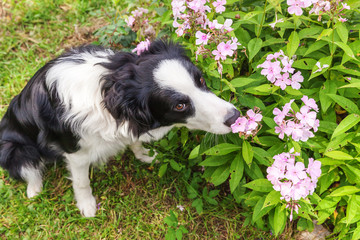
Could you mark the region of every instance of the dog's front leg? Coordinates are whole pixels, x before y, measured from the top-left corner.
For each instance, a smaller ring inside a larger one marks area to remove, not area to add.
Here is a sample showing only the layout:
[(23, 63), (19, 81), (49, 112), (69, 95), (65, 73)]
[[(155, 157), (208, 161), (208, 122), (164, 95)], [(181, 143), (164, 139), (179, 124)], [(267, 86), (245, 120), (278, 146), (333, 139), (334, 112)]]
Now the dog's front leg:
[(90, 163), (87, 161), (79, 158), (67, 157), (68, 161), (68, 167), (71, 174), (71, 180), (72, 178), (74, 192), (77, 203), (77, 207), (78, 207), (82, 215), (86, 217), (94, 217), (96, 212), (96, 200), (92, 194), (92, 190), (90, 186), (89, 173), (89, 169)]
[(136, 158), (143, 162), (151, 164), (154, 159), (155, 159), (156, 153), (152, 156), (153, 157), (149, 156), (149, 149), (144, 148), (141, 141), (138, 141), (129, 146), (131, 147), (130, 148), (134, 154)]

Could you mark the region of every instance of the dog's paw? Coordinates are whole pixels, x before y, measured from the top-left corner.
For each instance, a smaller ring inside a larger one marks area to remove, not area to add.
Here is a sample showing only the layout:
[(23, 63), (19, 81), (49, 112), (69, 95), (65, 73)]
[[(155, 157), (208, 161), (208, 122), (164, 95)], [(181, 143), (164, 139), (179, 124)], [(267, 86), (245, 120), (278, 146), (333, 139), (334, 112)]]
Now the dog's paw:
[(42, 185), (36, 184), (28, 184), (27, 189), (27, 196), (28, 198), (32, 198), (36, 196), (40, 193), (42, 189)]
[(84, 217), (95, 217), (96, 213), (96, 201), (93, 195), (90, 197), (77, 202), (77, 206), (79, 209), (81, 213)]
[[(150, 151), (145, 151), (147, 152), (143, 152), (136, 154), (136, 158), (140, 160), (142, 162), (150, 164), (153, 162), (156, 157), (157, 153), (155, 152), (153, 156), (149, 156), (148, 153)], [(156, 159), (155, 163), (159, 163), (158, 159), (157, 161)]]

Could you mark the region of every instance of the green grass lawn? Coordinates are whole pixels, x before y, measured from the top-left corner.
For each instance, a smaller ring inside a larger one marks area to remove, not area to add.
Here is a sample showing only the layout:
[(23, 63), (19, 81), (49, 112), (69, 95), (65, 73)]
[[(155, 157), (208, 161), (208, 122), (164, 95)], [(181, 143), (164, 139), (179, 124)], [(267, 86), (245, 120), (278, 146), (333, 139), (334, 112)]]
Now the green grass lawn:
[[(26, 199), (26, 184), (10, 179), (7, 173), (0, 169), (0, 239), (164, 239), (169, 227), (164, 219), (169, 216), (171, 211), (175, 213), (180, 226), (184, 226), (189, 232), (182, 237), (186, 239), (269, 239), (271, 234), (243, 225), (242, 211), (234, 201), (223, 194), (218, 200), (220, 204), (216, 206), (205, 206), (204, 213), (199, 215), (191, 205), (191, 201), (187, 199), (186, 185), (177, 172), (169, 170), (161, 179), (158, 175), (158, 166), (151, 167), (136, 160), (129, 151), (109, 161), (108, 165), (98, 168), (93, 168), (91, 172), (91, 184), (98, 203), (98, 210), (96, 218), (82, 218), (75, 204), (71, 184), (64, 164), (60, 162), (53, 166), (49, 166), (45, 177), (43, 193), (33, 199)], [(91, 32), (108, 20), (102, 9), (110, 7), (110, 3), (100, 3), (96, 1), (45, 0), (31, 1), (6, 1), (0, 4), (0, 116), (4, 114), (11, 99), (18, 94), (33, 74), (50, 59), (58, 55), (67, 47), (93, 42), (94, 38)], [(178, 209), (177, 204), (185, 207), (184, 212)]]

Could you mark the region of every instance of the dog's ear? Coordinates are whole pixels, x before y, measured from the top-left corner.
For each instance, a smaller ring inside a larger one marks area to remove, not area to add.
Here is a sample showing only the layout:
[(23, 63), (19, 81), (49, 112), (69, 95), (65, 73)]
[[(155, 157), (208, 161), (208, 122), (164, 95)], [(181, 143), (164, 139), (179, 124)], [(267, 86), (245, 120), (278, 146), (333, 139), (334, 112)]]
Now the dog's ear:
[(129, 129), (133, 135), (137, 136), (161, 125), (153, 118), (148, 105), (149, 92), (150, 86), (146, 86), (146, 83), (142, 82), (136, 80), (137, 72), (137, 67), (135, 62), (138, 56), (131, 54), (125, 54), (121, 53), (115, 58), (117, 58), (113, 65), (109, 62), (105, 67), (112, 71), (108, 74), (103, 76), (103, 86), (102, 84), (103, 102), (105, 107), (121, 126), (127, 120)]

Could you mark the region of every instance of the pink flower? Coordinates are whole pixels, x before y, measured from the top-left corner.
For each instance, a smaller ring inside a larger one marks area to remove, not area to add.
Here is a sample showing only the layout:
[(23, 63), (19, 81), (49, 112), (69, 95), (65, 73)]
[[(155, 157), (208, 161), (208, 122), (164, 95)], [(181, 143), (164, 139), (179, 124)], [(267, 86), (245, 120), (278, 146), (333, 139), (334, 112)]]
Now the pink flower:
[(313, 194), (314, 190), (315, 190), (318, 177), (320, 177), (321, 173), (321, 162), (315, 161), (311, 158), (309, 158), (309, 165), (306, 169), (304, 163), (295, 161), (295, 156), (299, 156), (298, 152), (294, 154), (290, 153), (284, 152), (283, 153), (276, 155), (272, 158), (274, 159), (273, 165), (267, 168), (267, 178), (273, 185), (274, 190), (279, 191), (281, 195), (280, 199), (287, 201), (286, 208), (290, 208), (290, 221), (293, 217), (293, 210), (298, 213), (299, 206), (298, 201), (302, 198), (306, 198), (309, 194)]
[(210, 12), (211, 11), (210, 7), (205, 5), (206, 4), (206, 0), (194, 0), (191, 2), (187, 2), (189, 8), (193, 10), (197, 13), (197, 12), (204, 13), (206, 11)]
[(277, 14), (275, 14), (275, 22), (268, 25), (274, 30), (275, 29), (275, 25), (278, 23), (284, 22), (284, 20), (283, 19), (279, 19), (278, 21), (277, 16)]
[(314, 99), (310, 98), (307, 97), (309, 96), (304, 95), (301, 99), (305, 105), (314, 110), (317, 112), (318, 112), (319, 108), (318, 110), (318, 105), (316, 103)]
[(345, 22), (349, 20), (346, 18), (339, 17), (339, 21), (341, 22)]
[(232, 131), (233, 133), (244, 132), (246, 131), (246, 128), (248, 121), (246, 118), (247, 117), (240, 117), (231, 125)]
[(312, 73), (320, 72), (325, 68), (329, 67), (329, 65), (328, 64), (324, 64), (321, 68), (321, 63), (319, 62), (317, 62), (316, 65), (318, 68), (317, 70)]
[(279, 138), (282, 139), (284, 138), (284, 136), (286, 128), (286, 124), (287, 123), (283, 122), (281, 123), (277, 126), (275, 126), (275, 133), (279, 133)]
[(300, 108), (300, 112), (294, 112), (291, 108), (291, 103), (295, 100), (292, 100), (288, 103), (285, 104), (282, 111), (276, 107), (273, 111), (274, 116), (275, 114), (274, 121), (279, 126), (275, 126), (275, 133), (279, 133), (279, 138), (283, 139), (285, 135), (289, 136), (295, 141), (307, 141), (309, 138), (314, 137), (314, 133), (310, 130), (313, 130), (315, 133), (318, 129), (319, 121), (316, 117), (317, 113), (311, 110), (318, 109), (316, 104), (313, 99), (309, 100), (307, 96), (303, 96), (302, 100), (306, 103), (305, 105)]
[(297, 184), (301, 180), (306, 178), (307, 176), (307, 175), (305, 171), (305, 165), (301, 162), (297, 162), (295, 165), (291, 164), (287, 164), (287, 171), (285, 175), (286, 178), (290, 180), (295, 184)]
[(347, 5), (347, 3), (342, 3), (343, 9), (345, 9), (350, 10), (350, 6)]
[(131, 51), (133, 52), (137, 52), (137, 55), (139, 55), (143, 52), (147, 50), (151, 43), (150, 42), (147, 38), (146, 40), (139, 43), (136, 48)]
[(262, 116), (259, 109), (255, 106), (255, 111), (251, 109), (247, 111), (247, 112), (246, 116), (240, 117), (235, 121), (235, 123), (231, 125), (232, 131), (234, 133), (239, 133), (240, 136), (245, 136), (246, 139), (249, 136), (255, 136), (256, 134), (259, 130), (259, 126), (261, 126), (260, 121), (262, 120)]
[(219, 51), (219, 47), (217, 50), (213, 50), (212, 53), (214, 56), (215, 54), (215, 60), (217, 60), (217, 61), (221, 59), (222, 60), (226, 60), (226, 55), (223, 55), (221, 51), (220, 49)]
[(280, 74), (281, 71), (280, 62), (276, 61), (277, 62), (265, 61), (264, 63), (258, 66), (258, 68), (260, 67), (265, 68), (261, 71), (261, 75), (262, 75), (266, 76), (268, 80), (272, 83), (274, 83), (276, 79), (276, 76)]
[(283, 91), (286, 87), (286, 86), (291, 84), (291, 80), (289, 78), (289, 73), (285, 72), (287, 73), (282, 74), (284, 75), (279, 74), (277, 77), (277, 79), (274, 84), (275, 86), (279, 86)]
[(125, 21), (129, 27), (132, 27), (135, 21), (135, 18), (133, 16), (129, 16), (128, 19), (125, 20)]
[(248, 129), (251, 130), (255, 130), (258, 125), (258, 123), (256, 123), (261, 121), (263, 116), (261, 114), (257, 113), (256, 113), (251, 109), (247, 111), (247, 115), (249, 119), (248, 120)]
[(283, 66), (282, 72), (287, 72), (293, 74), (295, 69), (291, 67), (293, 66), (292, 65), (294, 61), (291, 59), (289, 60), (286, 56), (286, 58), (284, 57), (281, 61), (281, 62)]
[(198, 45), (202, 44), (206, 45), (210, 37), (210, 33), (206, 34), (201, 32), (202, 31), (197, 31), (195, 37), (196, 35), (197, 40), (196, 38), (196, 45)]
[(302, 4), (301, 4), (300, 0), (287, 0), (287, 4), (289, 5), (288, 10), (288, 11), (290, 14), (294, 14), (298, 16), (302, 15), (303, 13), (303, 11), (301, 7)]
[(310, 176), (312, 180), (317, 180), (317, 178), (319, 178), (321, 174), (321, 162), (319, 161), (314, 161), (314, 159), (312, 158), (307, 159), (309, 160), (308, 168), (306, 172), (309, 173)]
[(212, 3), (213, 5), (216, 9), (215, 10), (216, 12), (221, 14), (221, 13), (225, 11), (225, 9), (224, 5), (226, 4), (226, 0), (218, 0)]
[(229, 41), (225, 43), (223, 42), (220, 43), (217, 48), (220, 52), (221, 50), (222, 55), (228, 56), (232, 56), (234, 52), (232, 49), (231, 42), (232, 41)]
[(232, 23), (233, 23), (232, 19), (226, 19), (222, 28), (223, 29), (230, 32), (231, 31), (233, 31), (233, 28), (231, 28)]
[(181, 14), (186, 10), (185, 1), (186, 0), (174, 0), (171, 2), (173, 14), (175, 18), (175, 19), (179, 17), (180, 17)]
[(300, 112), (296, 113), (296, 118), (301, 121), (299, 122), (305, 125), (307, 124), (308, 125), (311, 127), (313, 127), (315, 123), (316, 117), (316, 112), (310, 111), (309, 112), (309, 108), (307, 106), (303, 106), (302, 108), (301, 106)]
[(300, 82), (303, 82), (304, 79), (303, 76), (302, 76), (300, 71), (296, 72), (293, 76), (292, 74), (292, 79), (290, 80), (292, 80), (291, 84), (292, 88), (297, 90), (301, 88)]

